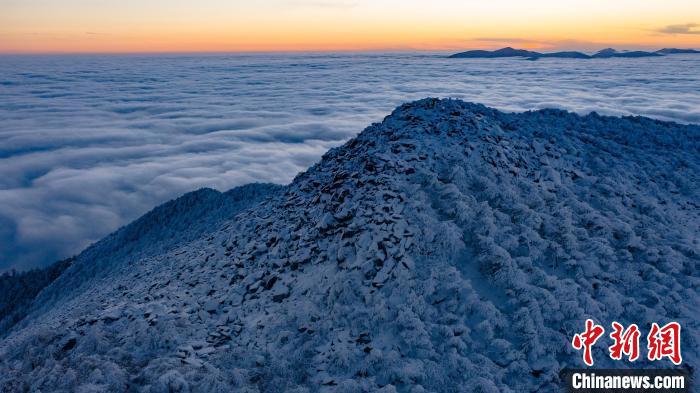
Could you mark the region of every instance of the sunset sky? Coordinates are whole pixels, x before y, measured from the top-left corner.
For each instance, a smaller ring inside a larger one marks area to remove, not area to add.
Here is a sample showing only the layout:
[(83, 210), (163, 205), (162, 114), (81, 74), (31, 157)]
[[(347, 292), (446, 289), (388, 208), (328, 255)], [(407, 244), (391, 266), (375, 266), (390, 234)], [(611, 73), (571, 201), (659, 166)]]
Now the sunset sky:
[(507, 45), (537, 49), (567, 49), (592, 50), (607, 46), (630, 48), (700, 47), (700, 0), (500, 0), (480, 1), (438, 0), (263, 0), (259, 1), (219, 0), (186, 1), (182, 0), (0, 0), (0, 52), (21, 53), (66, 52), (175, 52), (365, 50), (450, 50), (472, 48), (495, 48)]

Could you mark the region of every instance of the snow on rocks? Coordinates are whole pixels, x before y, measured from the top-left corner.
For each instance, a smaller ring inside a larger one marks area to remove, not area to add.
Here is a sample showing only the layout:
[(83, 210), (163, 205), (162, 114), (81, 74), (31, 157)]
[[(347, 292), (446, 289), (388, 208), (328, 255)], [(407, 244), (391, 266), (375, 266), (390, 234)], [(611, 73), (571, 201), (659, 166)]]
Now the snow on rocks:
[[(323, 159), (284, 188), (245, 191), (257, 197), (244, 209), (223, 209), (227, 202), (210, 192), (184, 201), (200, 219), (188, 233), (188, 209), (168, 210), (168, 223), (178, 228), (177, 241), (161, 240), (155, 228), (147, 231), (149, 244), (134, 253), (109, 242), (118, 252), (105, 263), (89, 258), (100, 250), (91, 249), (45, 291), (26, 320), (0, 343), (0, 386), (26, 386), (41, 391), (86, 389), (98, 382), (115, 392), (126, 386), (143, 391), (538, 391), (556, 391), (560, 368), (582, 365), (567, 344), (586, 318), (644, 325), (673, 318), (684, 326), (684, 360), (698, 362), (698, 293), (700, 133), (698, 126), (684, 126), (641, 118), (583, 117), (557, 110), (509, 114), (455, 100), (427, 99), (403, 105), (341, 147), (330, 150)], [(596, 365), (615, 366), (602, 352), (596, 354)], [(156, 228), (146, 220), (139, 227)]]

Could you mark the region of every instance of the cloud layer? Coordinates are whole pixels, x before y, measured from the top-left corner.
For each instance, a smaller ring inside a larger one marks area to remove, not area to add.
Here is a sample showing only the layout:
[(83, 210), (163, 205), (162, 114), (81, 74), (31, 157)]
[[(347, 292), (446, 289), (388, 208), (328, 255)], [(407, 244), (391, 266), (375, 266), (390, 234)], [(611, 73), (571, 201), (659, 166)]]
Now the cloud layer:
[(320, 158), (325, 151), (358, 133), (373, 121), (379, 121), (399, 103), (429, 96), (456, 97), (508, 110), (523, 110), (550, 107), (609, 114), (640, 115), (684, 122), (700, 122), (700, 57), (680, 56), (638, 60), (616, 59), (588, 62), (561, 60), (460, 60), (429, 54), (296, 54), (290, 55), (126, 56), (4, 57), (0, 63), (0, 266), (0, 271), (13, 267), (21, 270), (46, 264), (72, 254), (162, 202), (204, 185), (222, 190), (253, 181), (285, 183)]
[(700, 24), (694, 23), (686, 23), (688, 24), (683, 24), (669, 25), (665, 27), (658, 30), (659, 32), (667, 34), (681, 34), (700, 35)]

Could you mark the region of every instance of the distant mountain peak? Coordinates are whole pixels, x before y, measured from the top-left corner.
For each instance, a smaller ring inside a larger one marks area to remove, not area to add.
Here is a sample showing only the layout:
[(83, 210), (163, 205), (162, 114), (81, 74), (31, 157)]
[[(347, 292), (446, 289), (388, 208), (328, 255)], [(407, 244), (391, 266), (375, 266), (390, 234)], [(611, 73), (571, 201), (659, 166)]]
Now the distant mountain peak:
[(693, 49), (689, 49), (669, 48), (664, 48), (655, 52), (663, 55), (678, 54), (699, 54), (700, 52), (700, 51)]
[(532, 60), (536, 60), (542, 58), (560, 58), (585, 59), (628, 58), (653, 57), (665, 55), (682, 54), (694, 54), (700, 52), (692, 49), (684, 49), (666, 48), (654, 52), (625, 50), (619, 51), (613, 48), (609, 48), (603, 49), (591, 55), (576, 51), (569, 51), (549, 52), (543, 53), (509, 47), (505, 47), (494, 51), (480, 50), (474, 50), (457, 53), (449, 56), (451, 58), (494, 58), (523, 57)]
[(612, 55), (619, 53), (616, 49), (612, 48), (605, 48), (595, 53), (595, 55), (599, 55), (603, 56)]
[(613, 48), (607, 48), (599, 51), (592, 55), (593, 58), (607, 58), (614, 57), (619, 54), (622, 53)]

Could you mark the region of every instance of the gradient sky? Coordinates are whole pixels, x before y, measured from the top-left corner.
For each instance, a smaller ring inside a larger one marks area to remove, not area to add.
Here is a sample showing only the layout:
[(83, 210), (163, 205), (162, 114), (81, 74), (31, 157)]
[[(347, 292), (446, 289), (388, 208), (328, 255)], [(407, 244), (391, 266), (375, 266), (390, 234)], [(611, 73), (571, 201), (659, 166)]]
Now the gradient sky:
[(499, 0), (479, 1), (439, 0), (263, 0), (259, 1), (215, 0), (0, 0), (0, 52), (140, 52), (205, 51), (371, 50), (494, 48), (508, 45), (531, 48), (592, 50), (607, 46), (632, 48), (681, 47), (700, 47), (700, 0)]

